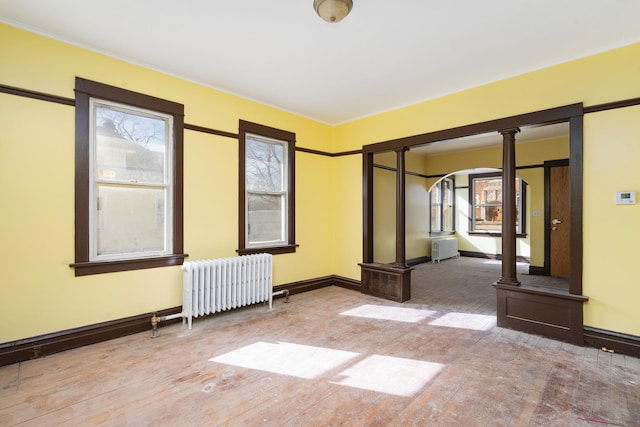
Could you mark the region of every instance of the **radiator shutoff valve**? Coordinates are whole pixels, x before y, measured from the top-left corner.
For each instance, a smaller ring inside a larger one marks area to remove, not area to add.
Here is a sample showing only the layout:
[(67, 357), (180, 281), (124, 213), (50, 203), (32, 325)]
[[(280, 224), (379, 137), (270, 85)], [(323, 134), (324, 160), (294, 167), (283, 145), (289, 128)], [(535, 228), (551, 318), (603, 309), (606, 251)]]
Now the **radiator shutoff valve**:
[(156, 338), (159, 336), (157, 328), (158, 323), (162, 320), (158, 316), (157, 318), (156, 313), (154, 313), (151, 319), (152, 330), (152, 334), (151, 338)]

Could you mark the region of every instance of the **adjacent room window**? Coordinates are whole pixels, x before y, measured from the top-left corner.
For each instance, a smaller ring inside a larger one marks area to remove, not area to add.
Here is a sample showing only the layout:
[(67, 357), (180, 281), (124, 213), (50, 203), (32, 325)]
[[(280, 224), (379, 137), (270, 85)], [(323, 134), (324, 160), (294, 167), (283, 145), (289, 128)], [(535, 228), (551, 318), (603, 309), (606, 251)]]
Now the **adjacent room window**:
[(282, 253), (295, 252), (295, 195), (294, 186), (295, 166), (295, 134), (293, 133), (241, 120), (239, 125), (240, 167), (240, 194), (239, 228), (240, 232), (238, 253), (242, 254), (259, 252)]
[(78, 78), (76, 82), (76, 261), (73, 265), (77, 275), (82, 275), (179, 264), (184, 260), (182, 238), (182, 155), (183, 105)]
[[(502, 176), (499, 174), (480, 174), (468, 176), (470, 184), (469, 189), (470, 193), (469, 198), (471, 208), (470, 223), (470, 231), (481, 233), (493, 233), (500, 234), (502, 231), (502, 203), (503, 199), (502, 182)], [(516, 177), (516, 233), (520, 235), (524, 235), (526, 231), (525, 223), (526, 183), (521, 178)]]
[(435, 184), (430, 191), (430, 231), (432, 234), (443, 233), (451, 233), (455, 231), (454, 214), (454, 180), (450, 178), (444, 178)]

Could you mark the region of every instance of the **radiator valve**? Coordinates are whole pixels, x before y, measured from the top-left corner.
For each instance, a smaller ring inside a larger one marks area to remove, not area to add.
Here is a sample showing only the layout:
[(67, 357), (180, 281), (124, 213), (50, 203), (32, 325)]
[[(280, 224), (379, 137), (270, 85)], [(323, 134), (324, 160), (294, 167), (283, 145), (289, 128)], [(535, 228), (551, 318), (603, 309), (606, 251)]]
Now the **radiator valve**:
[(154, 313), (151, 319), (152, 330), (152, 334), (151, 338), (155, 338), (159, 336), (157, 328), (158, 323), (161, 321), (161, 318), (156, 315), (156, 313)]

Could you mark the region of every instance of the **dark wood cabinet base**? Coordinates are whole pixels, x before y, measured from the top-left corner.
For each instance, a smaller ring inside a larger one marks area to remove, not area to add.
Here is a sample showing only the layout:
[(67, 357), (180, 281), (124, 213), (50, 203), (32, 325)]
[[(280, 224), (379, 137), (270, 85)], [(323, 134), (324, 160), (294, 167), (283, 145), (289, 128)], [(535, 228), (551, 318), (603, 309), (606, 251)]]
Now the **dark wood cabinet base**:
[(367, 264), (360, 264), (361, 268), (361, 289), (363, 293), (399, 302), (405, 302), (411, 298), (411, 272), (414, 267), (396, 267), (386, 264), (369, 263)]
[(580, 345), (583, 345), (583, 302), (588, 301), (586, 297), (531, 287), (494, 284), (497, 292), (497, 326), (545, 336)]

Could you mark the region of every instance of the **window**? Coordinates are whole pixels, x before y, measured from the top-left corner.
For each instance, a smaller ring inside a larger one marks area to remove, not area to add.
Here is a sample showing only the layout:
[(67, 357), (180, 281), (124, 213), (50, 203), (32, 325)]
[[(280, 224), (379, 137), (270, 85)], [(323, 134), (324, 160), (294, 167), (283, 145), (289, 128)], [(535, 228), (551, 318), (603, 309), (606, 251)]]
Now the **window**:
[[(469, 198), (471, 207), (470, 224), (470, 232), (487, 233), (493, 233), (500, 234), (502, 230), (502, 202), (503, 198), (502, 185), (502, 177), (498, 174), (479, 174), (477, 175), (470, 175)], [(526, 183), (520, 178), (516, 178), (516, 233), (520, 235), (524, 235), (526, 231), (525, 220)]]
[(432, 188), (430, 192), (430, 232), (433, 234), (450, 232), (451, 233), (455, 231), (454, 218), (454, 181), (450, 178), (444, 178), (436, 183)]
[(239, 245), (238, 254), (265, 252), (274, 254), (295, 252), (295, 193), (294, 189), (295, 163), (295, 134), (285, 131), (241, 120), (239, 127), (240, 164), (239, 193), (240, 204)]
[(73, 265), (76, 276), (180, 264), (184, 260), (182, 236), (182, 181), (183, 105), (95, 82), (76, 78), (76, 261)]

